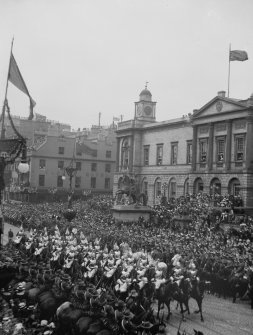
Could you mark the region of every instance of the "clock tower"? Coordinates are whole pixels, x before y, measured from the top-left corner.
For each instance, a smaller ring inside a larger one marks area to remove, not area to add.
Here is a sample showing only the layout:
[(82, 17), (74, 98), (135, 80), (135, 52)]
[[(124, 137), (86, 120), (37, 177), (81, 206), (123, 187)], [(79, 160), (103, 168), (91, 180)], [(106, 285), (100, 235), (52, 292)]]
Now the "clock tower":
[(140, 98), (138, 102), (135, 102), (135, 119), (144, 121), (149, 122), (154, 122), (155, 120), (155, 114), (156, 102), (152, 102), (152, 96), (151, 92), (147, 89), (147, 82), (145, 88), (145, 89), (141, 91), (140, 95), (139, 96)]

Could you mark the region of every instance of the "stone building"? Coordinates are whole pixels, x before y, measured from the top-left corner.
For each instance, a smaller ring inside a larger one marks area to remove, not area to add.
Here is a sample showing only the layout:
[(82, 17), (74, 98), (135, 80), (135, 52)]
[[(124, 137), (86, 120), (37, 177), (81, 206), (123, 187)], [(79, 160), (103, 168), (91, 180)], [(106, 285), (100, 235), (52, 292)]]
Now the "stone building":
[[(69, 187), (69, 178), (66, 172), (66, 168), (70, 165), (72, 160), (74, 166), (77, 170), (72, 180), (72, 187), (77, 192), (82, 192), (86, 190), (91, 190), (94, 192), (112, 192), (113, 184), (113, 177), (115, 169), (116, 153), (115, 127), (95, 126), (81, 130), (72, 130), (69, 125), (47, 119), (45, 116), (37, 114), (33, 120), (28, 120), (24, 118), (13, 116), (13, 122), (18, 132), (27, 139), (27, 155), (30, 167), (29, 173), (23, 174), (19, 173), (17, 167), (19, 161), (17, 160), (14, 165), (6, 167), (6, 185), (11, 193), (18, 192), (23, 188), (35, 189), (39, 192), (46, 192), (53, 189), (65, 192)], [(6, 132), (6, 137), (9, 138), (16, 136), (15, 135), (8, 119), (5, 124)]]
[(253, 207), (253, 96), (245, 100), (234, 99), (226, 97), (224, 91), (219, 92), (215, 97), (201, 108), (179, 118), (161, 122), (156, 122), (156, 102), (153, 102), (151, 92), (145, 88), (140, 94), (139, 102), (135, 102), (134, 119), (119, 123), (117, 133), (117, 147), (116, 170), (114, 181), (114, 194), (117, 190), (121, 179), (125, 173), (134, 175), (141, 189), (148, 197), (148, 203), (152, 205), (159, 202), (162, 195), (168, 198), (175, 198), (188, 193), (195, 193), (204, 192), (210, 194), (217, 193), (223, 195), (227, 194), (242, 195), (244, 206)]

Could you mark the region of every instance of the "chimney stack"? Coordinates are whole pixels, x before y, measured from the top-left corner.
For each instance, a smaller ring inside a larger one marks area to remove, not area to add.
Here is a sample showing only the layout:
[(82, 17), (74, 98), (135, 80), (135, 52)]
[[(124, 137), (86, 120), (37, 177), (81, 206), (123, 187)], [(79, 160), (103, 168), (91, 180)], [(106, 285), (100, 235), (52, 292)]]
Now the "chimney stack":
[(221, 97), (225, 98), (226, 94), (226, 92), (224, 91), (220, 91), (216, 94), (220, 97)]

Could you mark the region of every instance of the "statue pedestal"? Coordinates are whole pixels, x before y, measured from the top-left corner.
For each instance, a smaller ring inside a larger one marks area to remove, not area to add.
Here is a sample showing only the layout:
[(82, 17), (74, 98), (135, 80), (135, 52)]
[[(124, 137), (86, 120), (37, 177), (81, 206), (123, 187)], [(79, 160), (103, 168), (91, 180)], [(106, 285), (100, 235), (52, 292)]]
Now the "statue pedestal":
[(150, 208), (146, 206), (126, 205), (114, 205), (113, 209), (112, 207), (113, 217), (116, 222), (122, 221), (125, 222), (137, 222), (141, 216), (142, 217), (147, 221), (150, 221), (151, 210)]

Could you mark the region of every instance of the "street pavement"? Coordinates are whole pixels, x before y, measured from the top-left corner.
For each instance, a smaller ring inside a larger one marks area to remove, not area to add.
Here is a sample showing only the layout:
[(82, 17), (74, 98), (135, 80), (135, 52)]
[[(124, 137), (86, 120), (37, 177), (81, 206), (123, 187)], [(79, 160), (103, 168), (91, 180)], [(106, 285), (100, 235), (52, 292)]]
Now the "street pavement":
[[(226, 299), (220, 298), (207, 294), (206, 293), (203, 302), (203, 312), (204, 322), (200, 322), (200, 315), (193, 312), (197, 309), (197, 303), (192, 298), (189, 303), (191, 314), (188, 316), (185, 312), (186, 321), (181, 323), (180, 331), (182, 334), (185, 329), (187, 335), (193, 335), (194, 333), (193, 329), (201, 331), (206, 335), (253, 335), (253, 310), (251, 310), (249, 301), (239, 301), (235, 304), (232, 303), (231, 299)], [(177, 335), (177, 331), (181, 320), (181, 315), (178, 308), (176, 311), (176, 302), (171, 302), (171, 310), (172, 314), (168, 323), (167, 322), (166, 334), (171, 335)], [(15, 237), (19, 229), (16, 227), (7, 223), (4, 223), (4, 227), (3, 244), (5, 245), (8, 241), (8, 232), (11, 227)], [(164, 308), (164, 317), (167, 318), (167, 307)], [(157, 311), (157, 304), (154, 304), (153, 308)], [(160, 317), (163, 313), (163, 310), (160, 311)]]
[[(181, 335), (185, 329), (187, 335), (191, 335), (194, 334), (193, 329), (203, 332), (204, 335), (253, 335), (253, 310), (251, 310), (249, 301), (239, 301), (235, 304), (232, 303), (232, 299), (226, 299), (220, 298), (207, 294), (206, 293), (203, 302), (203, 312), (204, 322), (201, 322), (199, 314), (194, 314), (194, 312), (197, 308), (197, 303), (192, 298), (190, 301), (190, 310), (191, 314), (187, 315), (185, 312), (186, 321), (181, 323), (180, 331)], [(178, 308), (176, 311), (176, 304), (174, 301), (171, 305), (171, 310), (172, 314), (166, 328), (166, 334), (171, 335), (177, 335), (177, 331), (181, 320), (181, 315)], [(165, 307), (164, 317), (167, 317), (167, 307)], [(163, 311), (159, 313), (162, 316)], [(156, 311), (156, 306), (153, 307)]]

